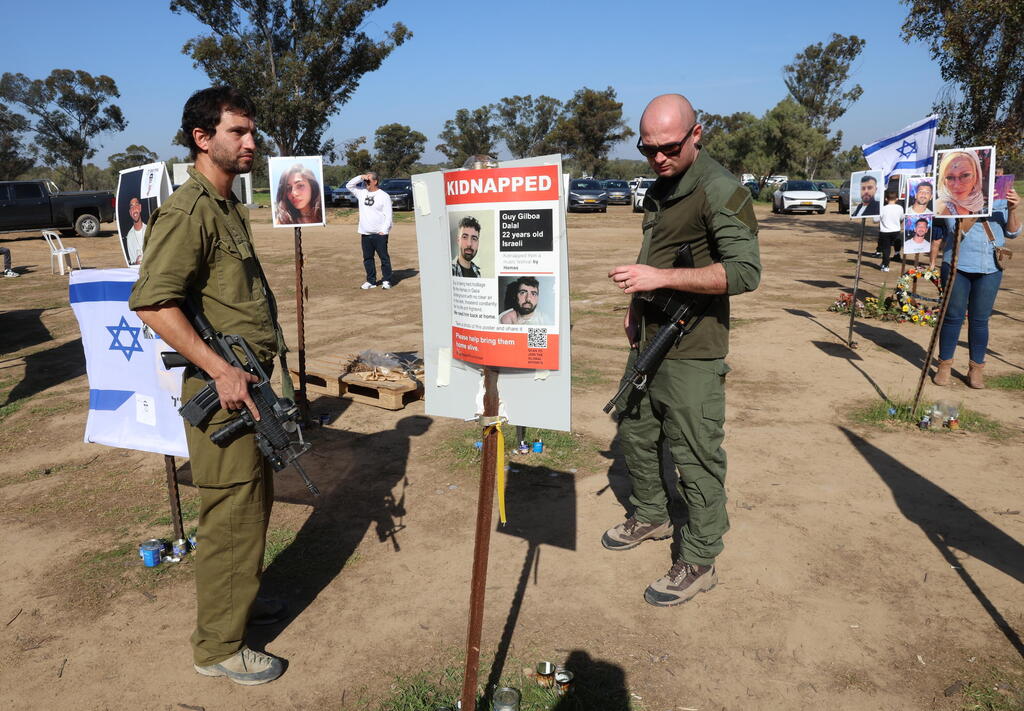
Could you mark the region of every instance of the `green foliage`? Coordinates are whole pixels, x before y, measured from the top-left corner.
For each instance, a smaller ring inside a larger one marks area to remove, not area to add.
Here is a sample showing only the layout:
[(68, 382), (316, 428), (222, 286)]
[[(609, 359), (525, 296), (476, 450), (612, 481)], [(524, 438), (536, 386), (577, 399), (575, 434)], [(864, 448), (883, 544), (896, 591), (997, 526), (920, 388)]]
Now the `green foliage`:
[(275, 558), (289, 546), (294, 540), (296, 536), (296, 532), (289, 529), (279, 528), (269, 530), (266, 539), (266, 544), (263, 562), (263, 569), (268, 568)]
[(4, 73), (0, 80), (0, 99), (21, 105), (36, 121), (28, 127), (36, 134), (36, 144), (41, 150), (43, 160), (66, 180), (74, 182), (81, 190), (86, 185), (84, 162), (95, 155), (98, 149), (94, 142), (99, 135), (113, 131), (123, 131), (127, 125), (120, 108), (109, 101), (120, 96), (115, 81), (106, 75), (93, 76), (82, 70), (55, 69), (45, 80), (32, 80), (22, 74)]
[(814, 126), (827, 133), (832, 122), (842, 116), (848, 107), (862, 95), (863, 89), (858, 84), (844, 92), (843, 87), (849, 76), (851, 64), (860, 54), (866, 42), (855, 35), (847, 37), (834, 32), (831, 41), (824, 47), (821, 42), (808, 46), (796, 56), (793, 63), (784, 67), (785, 77), (784, 81), (793, 99), (805, 109), (807, 117)]
[(957, 145), (998, 144), (1001, 159), (1017, 168), (1024, 165), (1024, 71), (1024, 3), (1001, 0), (947, 0), (937, 3), (926, 0), (902, 0), (910, 9), (901, 30), (904, 41), (916, 40), (925, 43), (939, 65), (941, 76), (947, 83), (946, 91), (933, 107), (942, 118), (938, 132), (953, 136)]
[(634, 131), (624, 123), (622, 116), (622, 103), (616, 100), (616, 91), (610, 85), (605, 91), (599, 91), (584, 87), (575, 92), (574, 96), (567, 102), (562, 116), (550, 135), (551, 144), (560, 149), (562, 153), (575, 159), (586, 174), (597, 175), (601, 172), (611, 148), (614, 144), (634, 135)]
[(497, 127), (492, 124), (492, 115), (489, 107), (483, 106), (471, 111), (464, 108), (458, 109), (453, 119), (447, 120), (439, 136), (442, 142), (435, 148), (447, 157), (452, 167), (461, 168), (471, 156), (484, 155), (492, 155), (499, 137)]
[(535, 100), (531, 95), (505, 97), (491, 107), (497, 122), (497, 132), (503, 138), (510, 153), (515, 158), (543, 155), (555, 152), (549, 137), (563, 110), (562, 103), (557, 99), (542, 94)]
[(366, 137), (359, 137), (343, 143), (343, 153), (352, 174), (363, 174), (372, 170), (373, 159), (369, 151), (363, 147), (366, 141)]
[(31, 147), (23, 145), (21, 135), (29, 129), (29, 121), (23, 116), (11, 111), (4, 105), (0, 103), (0, 180), (13, 180), (35, 165)]
[(627, 180), (640, 176), (647, 178), (652, 178), (656, 177), (649, 163), (645, 160), (631, 160), (628, 158), (613, 158), (605, 162), (604, 168), (601, 172), (603, 178), (613, 178), (619, 180)]
[[(895, 425), (910, 425), (917, 426), (923, 416), (929, 413), (935, 403), (923, 400), (913, 409), (911, 398), (896, 398), (888, 400), (874, 400), (856, 407), (850, 413), (851, 419), (862, 424), (884, 427)], [(958, 405), (959, 430), (983, 434), (997, 440), (1006, 438), (1010, 434), (1003, 425), (979, 412)], [(944, 427), (940, 424), (932, 423), (929, 432), (953, 434), (956, 432)]]
[(376, 154), (374, 160), (375, 169), (383, 178), (400, 177), (408, 177), (410, 168), (419, 158), (424, 150), (427, 139), (425, 135), (399, 123), (393, 123), (378, 127), (375, 133), (374, 149)]
[(1011, 374), (1009, 375), (1003, 375), (991, 376), (986, 378), (986, 385), (990, 388), (1012, 390), (1024, 390), (1024, 374)]
[(124, 151), (112, 154), (108, 159), (109, 165), (109, 171), (116, 181), (121, 170), (131, 168), (158, 161), (158, 157), (156, 153), (150, 150), (143, 145), (130, 144)]
[(172, 12), (191, 14), (212, 31), (189, 40), (182, 50), (216, 82), (229, 84), (251, 96), (258, 109), (258, 127), (269, 135), (281, 155), (323, 154), (333, 159), (335, 142), (322, 140), (330, 118), (351, 98), (364, 74), (377, 70), (390, 53), (413, 35), (400, 21), (391, 26), (382, 40), (376, 41), (360, 29), (373, 24), (366, 16), (387, 4), (385, 0), (170, 0)]

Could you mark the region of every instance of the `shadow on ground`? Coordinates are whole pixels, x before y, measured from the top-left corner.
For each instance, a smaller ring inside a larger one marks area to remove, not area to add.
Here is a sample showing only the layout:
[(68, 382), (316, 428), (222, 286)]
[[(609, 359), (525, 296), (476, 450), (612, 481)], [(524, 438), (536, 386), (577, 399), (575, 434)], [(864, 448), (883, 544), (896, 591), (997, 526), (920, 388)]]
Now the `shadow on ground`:
[(52, 387), (82, 375), (86, 372), (84, 354), (81, 339), (79, 338), (53, 348), (37, 352), (25, 357), (25, 373), (23, 378), (9, 393), (4, 405), (33, 396)]

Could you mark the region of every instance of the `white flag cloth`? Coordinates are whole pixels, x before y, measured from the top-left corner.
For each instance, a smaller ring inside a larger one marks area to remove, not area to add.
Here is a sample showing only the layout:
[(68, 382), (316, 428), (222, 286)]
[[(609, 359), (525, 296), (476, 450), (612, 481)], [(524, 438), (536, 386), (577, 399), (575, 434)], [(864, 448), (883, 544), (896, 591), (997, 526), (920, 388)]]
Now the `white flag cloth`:
[(933, 172), (934, 149), (938, 118), (935, 114), (902, 129), (896, 133), (869, 144), (862, 145), (864, 156), (872, 170), (883, 170), (886, 182), (892, 175), (903, 174), (924, 174)]
[(90, 390), (88, 416), (84, 440), (105, 445), (183, 457), (188, 457), (183, 421), (177, 410), (180, 404), (181, 370), (166, 371), (160, 361), (160, 352), (171, 349), (153, 332), (149, 331), (128, 307), (128, 299), (139, 272), (130, 268), (103, 270), (75, 270), (70, 275), (69, 300), (80, 326)]

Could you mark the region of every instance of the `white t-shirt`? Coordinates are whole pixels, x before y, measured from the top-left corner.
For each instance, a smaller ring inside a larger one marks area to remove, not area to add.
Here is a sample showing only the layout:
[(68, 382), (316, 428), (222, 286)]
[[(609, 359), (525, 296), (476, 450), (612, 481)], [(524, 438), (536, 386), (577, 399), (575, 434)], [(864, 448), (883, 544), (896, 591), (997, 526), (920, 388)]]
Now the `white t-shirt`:
[[(372, 192), (366, 189), (361, 176), (356, 176), (346, 183), (346, 188), (358, 199), (359, 209), (359, 221), (358, 230), (360, 234), (388, 234), (392, 226), (392, 201), (390, 196), (387, 192), (380, 188)], [(356, 187), (361, 185), (365, 187)]]
[(879, 228), (881, 232), (902, 232), (902, 225), (904, 217), (904, 208), (897, 203), (883, 205), (880, 210), (880, 216), (873, 218), (875, 222), (879, 222)]
[(146, 227), (145, 223), (141, 229), (137, 229), (132, 226), (126, 234), (126, 248), (129, 264), (136, 264), (140, 263), (143, 250), (144, 239)]

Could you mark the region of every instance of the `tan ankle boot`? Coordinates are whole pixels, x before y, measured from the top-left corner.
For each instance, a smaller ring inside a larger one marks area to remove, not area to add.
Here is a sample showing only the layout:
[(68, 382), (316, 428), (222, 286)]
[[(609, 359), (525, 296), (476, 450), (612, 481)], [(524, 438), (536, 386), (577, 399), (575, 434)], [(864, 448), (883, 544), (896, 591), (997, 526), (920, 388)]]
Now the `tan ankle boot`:
[(969, 364), (968, 381), (969, 387), (976, 389), (984, 389), (984, 384), (983, 372), (984, 364), (982, 363), (976, 363), (970, 360)]
[(938, 360), (936, 371), (933, 376), (933, 383), (938, 386), (945, 386), (949, 384), (951, 377), (951, 368), (953, 359), (949, 359), (947, 360)]

